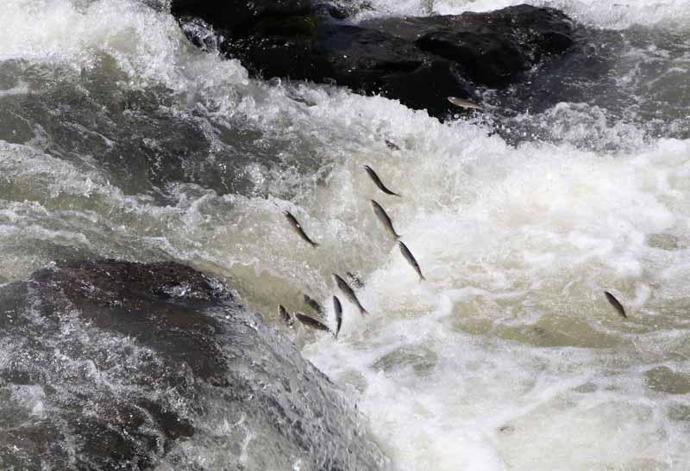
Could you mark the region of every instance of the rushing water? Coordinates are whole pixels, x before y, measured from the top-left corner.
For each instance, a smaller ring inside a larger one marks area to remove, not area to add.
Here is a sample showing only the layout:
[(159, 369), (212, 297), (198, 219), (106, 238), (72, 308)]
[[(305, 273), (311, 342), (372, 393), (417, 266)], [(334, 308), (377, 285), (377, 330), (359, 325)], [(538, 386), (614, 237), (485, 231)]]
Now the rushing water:
[[(623, 47), (611, 60), (610, 88), (626, 99), (614, 99), (599, 88), (585, 100), (565, 101), (542, 111), (517, 110), (504, 124), (518, 132), (517, 147), (492, 131), (486, 121), (440, 122), (385, 98), (359, 96), (337, 87), (250, 79), (242, 65), (190, 46), (163, 0), (3, 0), (0, 21), (0, 282), (19, 281), (56, 258), (104, 256), (143, 261), (174, 259), (224, 278), (279, 328), (277, 304), (303, 310), (302, 293), (308, 293), (331, 309), (332, 273), (354, 272), (364, 283), (359, 296), (371, 314), (364, 318), (347, 302), (340, 339), (300, 331), (294, 336), (306, 357), (356, 398), (373, 432), (398, 469), (588, 469), (687, 469), (690, 457), (690, 13), (688, 0), (658, 2), (617, 0), (549, 2), (585, 24), (626, 32)], [(466, 1), (372, 0), (360, 17), (488, 10), (517, 3), (509, 0)], [(370, 210), (372, 197), (385, 206), (426, 275), (421, 283)], [(281, 213), (289, 208), (321, 245), (314, 250), (294, 235)], [(402, 198), (388, 197), (377, 191), (361, 167), (369, 163)], [(620, 319), (602, 294), (610, 289), (628, 307), (629, 319)]]

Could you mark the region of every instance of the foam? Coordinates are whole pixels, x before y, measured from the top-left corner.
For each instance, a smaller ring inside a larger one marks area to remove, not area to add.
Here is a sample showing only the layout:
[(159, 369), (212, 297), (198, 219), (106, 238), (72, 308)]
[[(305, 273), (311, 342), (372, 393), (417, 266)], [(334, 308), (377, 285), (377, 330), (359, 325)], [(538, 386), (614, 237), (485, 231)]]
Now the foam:
[(606, 1), (592, 0), (458, 0), (412, 0), (401, 2), (393, 0), (371, 0), (372, 8), (363, 10), (360, 14), (360, 18), (368, 18), (382, 16), (426, 16), (430, 14), (454, 15), (469, 11), (478, 12), (489, 11), (521, 4), (550, 7), (560, 9), (578, 21), (603, 28), (623, 29), (633, 25), (660, 25), (686, 30), (690, 19), (690, 3), (686, 0), (657, 1), (637, 0)]
[[(52, 259), (55, 244), (88, 255), (111, 256), (144, 261), (173, 258), (224, 277), (270, 322), (278, 303), (299, 310), (304, 291), (331, 307), (332, 273), (358, 272), (367, 284), (358, 294), (372, 314), (365, 319), (346, 301), (344, 326), (338, 341), (301, 331), (297, 336), (308, 358), (357, 398), (378, 438), (400, 469), (515, 469), (680, 468), (690, 460), (684, 421), (672, 418), (673, 407), (688, 407), (687, 398), (652, 391), (645, 382), (645, 372), (662, 364), (687, 376), (687, 313), (690, 233), (689, 140), (644, 139), (642, 130), (620, 122), (587, 135), (590, 124), (563, 130), (561, 143), (526, 143), (514, 148), (481, 126), (467, 122), (441, 124), (421, 111), (411, 111), (393, 100), (355, 95), (335, 87), (249, 80), (240, 64), (198, 51), (186, 43), (175, 21), (166, 12), (132, 1), (10, 0), (3, 8), (5, 29), (0, 29), (0, 58), (73, 69), (90, 68), (104, 53), (112, 57), (127, 79), (116, 86), (143, 88), (163, 84), (179, 99), (170, 106), (182, 116), (193, 110), (214, 126), (240, 116), (265, 133), (262, 139), (290, 143), (279, 150), (284, 169), (256, 164), (247, 170), (272, 196), (223, 195), (190, 183), (170, 186), (170, 202), (157, 204), (147, 195), (126, 195), (97, 168), (63, 161), (36, 149), (36, 143), (0, 145), (0, 240), (3, 282), (20, 279)], [(612, 3), (591, 2), (565, 4), (566, 11), (602, 28), (683, 20), (688, 2), (628, 3), (623, 16)], [(429, 280), (422, 283), (381, 228), (368, 203), (374, 197), (385, 206)], [(289, 208), (321, 245), (317, 251), (306, 245), (287, 226), (281, 212)], [(437, 2), (435, 8), (442, 13), (498, 8), (509, 3), (480, 1), (470, 3)], [(374, 1), (375, 14), (416, 14), (417, 3)], [(380, 194), (361, 168), (371, 164), (390, 188), (404, 194), (400, 200)], [(630, 321), (619, 320), (601, 293), (612, 289), (630, 310)], [(570, 103), (551, 110), (567, 121), (592, 111)], [(622, 151), (604, 152), (609, 142), (631, 141)], [(386, 138), (398, 144), (400, 152), (386, 148)], [(3, 92), (25, 93), (22, 84)]]

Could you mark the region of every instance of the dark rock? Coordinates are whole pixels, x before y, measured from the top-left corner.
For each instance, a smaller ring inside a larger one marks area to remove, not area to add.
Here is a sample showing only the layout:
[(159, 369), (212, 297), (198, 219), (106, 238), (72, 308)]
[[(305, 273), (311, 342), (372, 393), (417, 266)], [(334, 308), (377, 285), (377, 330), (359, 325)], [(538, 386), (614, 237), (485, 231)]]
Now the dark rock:
[(376, 469), (385, 465), (383, 455), (367, 437), (354, 410), (328, 380), (300, 356), (293, 346), (263, 325), (259, 317), (246, 311), (222, 283), (187, 267), (172, 263), (140, 264), (109, 260), (68, 263), (39, 271), (28, 281), (0, 287), (0, 453), (0, 469), (145, 469), (164, 463), (176, 469), (290, 469), (299, 459), (308, 469)]
[[(330, 10), (303, 3), (283, 15), (265, 14), (253, 16), (239, 34), (233, 22), (224, 22), (222, 14), (216, 17), (207, 13), (208, 2), (185, 2), (184, 14), (205, 19), (226, 38), (218, 46), (226, 55), (240, 59), (252, 73), (266, 78), (281, 77), (342, 85), (366, 94), (379, 94), (396, 99), (412, 108), (428, 110), (430, 114), (441, 117), (453, 110), (445, 98), (449, 96), (472, 97), (478, 87), (504, 87), (521, 81), (525, 73), (538, 64), (569, 49), (574, 44), (574, 27), (570, 19), (558, 10), (521, 5), (487, 13), (466, 13), (461, 15), (412, 18), (391, 18), (371, 20), (357, 25), (344, 22)], [(173, 14), (179, 14), (179, 8), (173, 7)], [(199, 39), (192, 35), (194, 41), (199, 44)]]
[(367, 22), (366, 26), (379, 29), (399, 38), (414, 42), (422, 50), (457, 63), (461, 70), (461, 74), (477, 84), (495, 87), (503, 87), (518, 80), (520, 75), (545, 58), (562, 53), (573, 45), (574, 25), (564, 14), (551, 8), (535, 8), (526, 4), (486, 13), (469, 12), (456, 16), (447, 16), (380, 20)]
[(222, 29), (234, 37), (240, 36), (250, 31), (257, 20), (268, 17), (284, 17), (309, 12), (312, 7), (312, 0), (185, 0), (173, 0), (171, 10), (176, 17), (192, 16), (200, 18), (213, 25), (222, 25)]
[(444, 115), (450, 108), (446, 100), (449, 95), (468, 97), (471, 89), (460, 74), (456, 64), (443, 58), (426, 54), (413, 43), (378, 30), (351, 25), (325, 25), (318, 22), (313, 37), (256, 36), (223, 44), (223, 48), (227, 55), (239, 58), (254, 74), (266, 77), (285, 77), (347, 86), (357, 92), (368, 94), (378, 94), (398, 99), (409, 107), (428, 110), (433, 115)]

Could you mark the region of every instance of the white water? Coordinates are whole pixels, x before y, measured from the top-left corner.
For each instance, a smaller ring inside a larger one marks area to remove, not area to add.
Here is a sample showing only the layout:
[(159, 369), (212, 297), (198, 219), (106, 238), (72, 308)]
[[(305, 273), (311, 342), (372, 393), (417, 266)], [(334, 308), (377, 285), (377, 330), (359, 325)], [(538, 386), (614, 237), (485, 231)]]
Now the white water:
[(556, 8), (563, 11), (580, 22), (605, 28), (620, 29), (635, 25), (648, 25), (679, 26), (686, 30), (690, 16), (686, 0), (664, 0), (660, 1), (638, 0), (605, 1), (597, 0), (539, 0), (533, 1), (511, 0), (403, 0), (399, 1), (383, 0), (371, 0), (372, 9), (359, 14), (364, 18), (376, 16), (425, 16), (430, 13), (446, 15), (462, 13), (466, 11), (479, 12), (494, 10), (514, 5), (526, 4)]
[[(372, 315), (363, 319), (348, 302), (340, 340), (299, 333), (305, 355), (340, 385), (353, 391), (377, 438), (400, 470), (500, 469), (686, 469), (689, 458), (690, 291), (690, 141), (659, 138), (649, 142), (628, 125), (623, 133), (637, 143), (632, 149), (610, 154), (588, 152), (575, 147), (587, 129), (557, 145), (542, 142), (524, 143), (516, 149), (475, 123), (442, 123), (386, 99), (354, 95), (336, 88), (299, 84), (268, 84), (250, 80), (240, 64), (200, 52), (188, 45), (172, 17), (136, 1), (10, 0), (0, 14), (0, 60), (19, 59), (64, 70), (68, 77), (98, 67), (98, 58), (107, 53), (127, 79), (116, 87), (145, 90), (161, 83), (170, 90), (174, 115), (200, 114), (210, 129), (207, 136), (220, 154), (226, 146), (213, 126), (241, 118), (264, 132), (266, 140), (289, 141), (278, 157), (285, 167), (255, 161), (243, 169), (265, 196), (218, 195), (202, 186), (183, 183), (170, 189), (176, 199), (162, 206), (146, 195), (126, 195), (88, 155), (70, 163), (50, 155), (50, 135), (36, 126), (31, 142), (0, 145), (0, 263), (2, 281), (21, 279), (53, 258), (56, 246), (93, 254), (140, 260), (174, 258), (226, 277), (254, 307), (272, 316), (278, 303), (300, 310), (303, 291), (330, 305), (333, 272), (358, 271), (366, 285), (358, 294)], [(591, 24), (618, 29), (636, 23), (688, 30), (688, 0), (671, 2), (558, 2), (557, 6)], [(368, 204), (370, 197), (384, 204), (428, 279), (421, 283), (380, 227)], [(291, 232), (280, 211), (290, 207), (321, 246), (312, 250)], [(436, 2), (433, 10), (442, 13), (492, 9), (512, 2)], [(418, 2), (374, 1), (375, 15), (423, 13)], [(0, 90), (0, 100), (56, 86), (48, 76)], [(403, 193), (401, 200), (380, 194), (361, 169), (364, 164), (373, 166), (390, 187)], [(604, 289), (613, 291), (629, 309), (629, 320), (622, 320), (604, 299)], [(578, 108), (561, 105), (568, 134), (578, 129)], [(620, 139), (617, 133), (599, 132), (594, 139)], [(384, 138), (399, 144), (401, 151), (387, 149)]]

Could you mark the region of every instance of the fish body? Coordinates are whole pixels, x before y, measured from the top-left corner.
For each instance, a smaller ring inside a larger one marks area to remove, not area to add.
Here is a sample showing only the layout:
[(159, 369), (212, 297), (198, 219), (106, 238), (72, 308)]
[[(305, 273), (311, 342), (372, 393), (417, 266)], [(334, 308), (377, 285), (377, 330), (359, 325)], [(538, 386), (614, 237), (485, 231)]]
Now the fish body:
[(374, 212), (379, 220), (386, 228), (392, 235), (397, 240), (400, 236), (395, 230), (391, 219), (383, 208), (379, 203), (372, 199), (371, 202)]
[(294, 320), (291, 315), (283, 305), (279, 305), (279, 312), (281, 317), (286, 324), (291, 327), (294, 323)]
[(616, 310), (623, 318), (627, 318), (627, 316), (625, 310), (623, 306), (610, 292), (606, 291), (604, 291), (606, 297), (608, 301)]
[(334, 310), (336, 318), (336, 328), (335, 337), (337, 338), (342, 325), (342, 314), (343, 312), (341, 303), (337, 296), (333, 296), (333, 300)]
[(384, 142), (388, 148), (395, 151), (399, 151), (400, 149), (400, 147), (398, 145), (391, 141), (386, 139)]
[(365, 164), (364, 168), (369, 176), (379, 189), (385, 193), (389, 195), (401, 197), (401, 195), (392, 191), (385, 186), (375, 171), (369, 166)]
[(355, 293), (352, 289), (343, 278), (336, 274), (333, 274), (336, 283), (339, 288), (353, 304), (357, 305), (358, 309), (359, 309), (361, 314), (368, 314), (367, 310), (362, 306)]
[(324, 310), (322, 306), (315, 300), (309, 296), (305, 294), (304, 293), (303, 297), (305, 304), (306, 304), (313, 310), (323, 317), (324, 313)]
[(295, 315), (298, 320), (303, 324), (309, 327), (314, 329), (323, 331), (330, 332), (330, 330), (326, 325), (310, 316), (297, 312)]
[(422, 273), (421, 269), (418, 263), (413, 255), (407, 246), (401, 241), (399, 241), (399, 247), (401, 252), (404, 257), (408, 262), (415, 270), (419, 276), (421, 280), (426, 280)]
[(288, 211), (284, 211), (284, 214), (287, 219), (296, 232), (299, 234), (302, 239), (308, 243), (313, 247), (317, 247), (319, 244), (315, 242), (306, 234), (301, 225), (294, 215), (293, 215)]
[(465, 99), (451, 96), (447, 98), (450, 103), (456, 106), (467, 109), (472, 109), (481, 110), (483, 109), (481, 105)]

